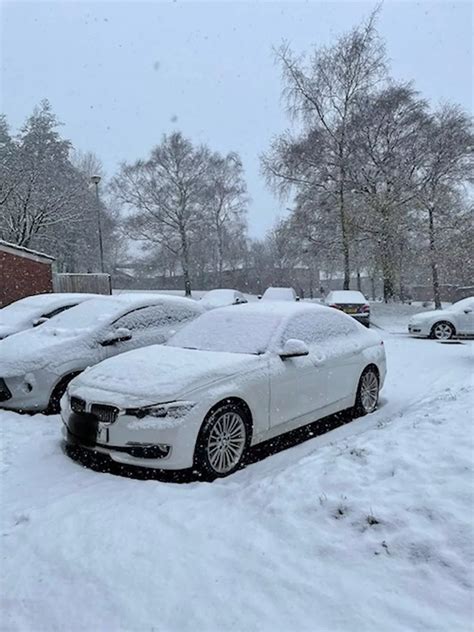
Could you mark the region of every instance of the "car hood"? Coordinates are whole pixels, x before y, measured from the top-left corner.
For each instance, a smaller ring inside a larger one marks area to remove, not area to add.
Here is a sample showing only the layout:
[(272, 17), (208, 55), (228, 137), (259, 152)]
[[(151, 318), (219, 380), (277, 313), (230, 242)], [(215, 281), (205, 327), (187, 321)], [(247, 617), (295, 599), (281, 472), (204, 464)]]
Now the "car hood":
[(17, 376), (43, 368), (47, 365), (54, 370), (54, 366), (63, 362), (69, 356), (77, 354), (77, 335), (57, 334), (39, 328), (35, 330), (30, 330), (19, 332), (0, 341), (0, 377), (10, 377)]
[(97, 365), (86, 370), (71, 383), (69, 393), (87, 400), (112, 404), (122, 408), (151, 405), (175, 400), (199, 388), (206, 387), (219, 380), (257, 367), (262, 362), (261, 357), (247, 354), (191, 350), (168, 346), (154, 345), (145, 348), (134, 350), (104, 361)]
[(18, 326), (8, 325), (0, 323), (0, 340), (1, 340), (18, 332), (22, 330), (23, 328), (22, 326)]

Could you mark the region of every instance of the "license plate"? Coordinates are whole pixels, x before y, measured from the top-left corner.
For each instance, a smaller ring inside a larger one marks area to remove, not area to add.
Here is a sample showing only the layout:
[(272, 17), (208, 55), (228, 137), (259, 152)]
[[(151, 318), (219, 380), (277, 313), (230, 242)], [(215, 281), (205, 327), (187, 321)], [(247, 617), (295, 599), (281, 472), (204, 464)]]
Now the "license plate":
[(107, 428), (98, 428), (97, 433), (97, 443), (108, 443), (109, 439), (109, 429)]
[(357, 312), (357, 308), (347, 308), (343, 311), (348, 314), (356, 314)]

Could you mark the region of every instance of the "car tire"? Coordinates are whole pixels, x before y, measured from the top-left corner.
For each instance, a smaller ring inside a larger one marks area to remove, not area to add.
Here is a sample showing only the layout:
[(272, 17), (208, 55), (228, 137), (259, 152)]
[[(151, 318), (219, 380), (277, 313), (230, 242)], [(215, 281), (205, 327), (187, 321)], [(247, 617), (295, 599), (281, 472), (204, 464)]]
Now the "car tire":
[(49, 403), (47, 408), (45, 412), (47, 414), (58, 414), (60, 411), (60, 401), (62, 397), (66, 391), (67, 387), (71, 380), (80, 373), (74, 373), (66, 376), (61, 379), (55, 387), (50, 397)]
[(356, 401), (353, 410), (353, 417), (360, 417), (371, 413), (375, 411), (377, 407), (379, 398), (380, 382), (378, 371), (374, 366), (368, 366), (363, 372), (360, 378), (357, 390)]
[(229, 401), (218, 405), (208, 413), (200, 430), (196, 444), (194, 459), (194, 467), (205, 480), (212, 480), (230, 475), (239, 469), (244, 464), (251, 440), (251, 425), (249, 415), (242, 405)]
[(430, 337), (437, 340), (444, 341), (449, 340), (453, 338), (456, 332), (454, 326), (450, 323), (446, 321), (439, 321), (432, 326)]

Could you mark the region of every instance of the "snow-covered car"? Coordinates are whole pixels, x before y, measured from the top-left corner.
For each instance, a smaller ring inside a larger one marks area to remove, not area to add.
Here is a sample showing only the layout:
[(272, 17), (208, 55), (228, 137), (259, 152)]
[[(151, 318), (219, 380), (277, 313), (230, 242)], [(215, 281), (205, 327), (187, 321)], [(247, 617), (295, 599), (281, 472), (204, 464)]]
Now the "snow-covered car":
[(86, 300), (97, 298), (98, 294), (70, 293), (47, 293), (26, 297), (14, 302), (0, 310), (0, 340), (19, 332), (39, 325), (64, 311), (77, 305)]
[(86, 368), (112, 356), (146, 345), (163, 343), (183, 325), (204, 312), (195, 300), (161, 295), (123, 294), (118, 296), (105, 296), (87, 301), (60, 314), (49, 320), (40, 327), (13, 335), (0, 342), (0, 407), (17, 410), (34, 411), (48, 410), (53, 412), (59, 409), (59, 401), (71, 379)]
[(324, 304), (328, 306), (342, 311), (368, 327), (370, 326), (370, 306), (368, 301), (360, 291), (348, 290), (338, 290), (334, 291), (330, 291), (324, 299)]
[(265, 291), (261, 299), (265, 301), (298, 301), (299, 298), (293, 288), (279, 287), (268, 287)]
[(417, 314), (411, 317), (408, 326), (408, 330), (411, 335), (419, 337), (428, 337), (444, 341), (449, 340), (454, 337), (469, 337), (474, 336), (474, 297), (468, 297), (457, 302), (442, 310), (433, 310)]
[(87, 370), (71, 382), (61, 404), (67, 452), (101, 453), (103, 459), (126, 465), (171, 470), (193, 468), (212, 478), (230, 474), (240, 467), (250, 446), (345, 409), (352, 408), (358, 416), (375, 411), (386, 372), (386, 362), (383, 344), (378, 336), (342, 313), (317, 304), (281, 303), (270, 304), (250, 303), (239, 308), (229, 307), (209, 311), (182, 329), (164, 345), (137, 350), (103, 362)]
[(240, 291), (229, 289), (215, 289), (207, 292), (203, 295), (199, 302), (205, 309), (213, 309), (233, 305), (240, 305), (248, 302), (244, 295)]

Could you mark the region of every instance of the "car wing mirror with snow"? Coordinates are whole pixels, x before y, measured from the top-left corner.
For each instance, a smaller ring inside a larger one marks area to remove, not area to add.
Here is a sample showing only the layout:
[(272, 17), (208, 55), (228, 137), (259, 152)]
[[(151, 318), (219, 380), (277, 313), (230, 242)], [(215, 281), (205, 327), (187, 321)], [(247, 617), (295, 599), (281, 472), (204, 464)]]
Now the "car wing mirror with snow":
[(467, 314), (469, 314), (473, 312), (474, 311), (470, 308), (466, 308), (465, 310), (464, 308), (464, 313)]
[(306, 356), (309, 354), (309, 349), (307, 345), (304, 341), (297, 339), (288, 339), (279, 353), (280, 357), (284, 360), (290, 358)]
[(100, 342), (100, 346), (110, 346), (120, 342), (128, 341), (132, 338), (132, 334), (129, 329), (124, 328), (120, 328), (116, 330), (105, 335)]
[(42, 317), (35, 319), (33, 322), (33, 327), (36, 327), (48, 321), (48, 318), (46, 317)]

